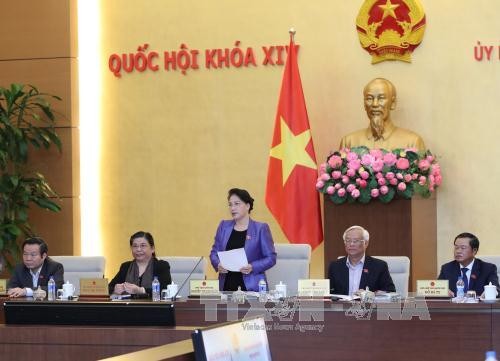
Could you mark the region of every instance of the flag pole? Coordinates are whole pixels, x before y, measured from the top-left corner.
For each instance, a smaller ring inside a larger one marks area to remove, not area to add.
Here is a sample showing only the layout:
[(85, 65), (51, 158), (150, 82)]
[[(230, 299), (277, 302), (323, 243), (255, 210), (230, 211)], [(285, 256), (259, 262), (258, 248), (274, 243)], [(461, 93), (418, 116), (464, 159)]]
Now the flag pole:
[(283, 73), (275, 119), (273, 136), (269, 153), (269, 159), (265, 198), (266, 205), (290, 243), (308, 243), (314, 250), (323, 240), (323, 235), (319, 194), (314, 186), (318, 178), (317, 165), (307, 112), (296, 55), (298, 45), (294, 45), (295, 28), (289, 28), (290, 38), (290, 43)]

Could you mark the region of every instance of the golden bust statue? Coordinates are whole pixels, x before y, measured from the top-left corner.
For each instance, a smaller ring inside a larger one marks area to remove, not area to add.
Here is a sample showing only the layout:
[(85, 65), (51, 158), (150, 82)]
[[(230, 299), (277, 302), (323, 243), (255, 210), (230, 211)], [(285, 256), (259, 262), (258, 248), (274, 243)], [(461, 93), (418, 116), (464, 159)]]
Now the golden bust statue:
[(419, 135), (412, 131), (395, 126), (391, 118), (391, 110), (395, 109), (396, 103), (396, 90), (393, 84), (388, 80), (381, 78), (376, 78), (368, 83), (365, 87), (363, 92), (364, 96), (364, 106), (370, 122), (369, 128), (358, 130), (343, 137), (340, 144), (340, 148), (360, 146), (365, 146), (369, 148), (380, 148), (388, 150), (399, 148), (415, 148), (419, 151), (426, 151), (423, 139)]

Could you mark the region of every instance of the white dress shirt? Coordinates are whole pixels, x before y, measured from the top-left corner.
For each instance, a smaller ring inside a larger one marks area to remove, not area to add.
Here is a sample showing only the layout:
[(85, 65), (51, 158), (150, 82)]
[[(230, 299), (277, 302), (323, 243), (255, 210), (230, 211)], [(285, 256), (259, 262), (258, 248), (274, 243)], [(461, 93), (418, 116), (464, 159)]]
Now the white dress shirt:
[(365, 260), (365, 254), (361, 259), (355, 266), (350, 263), (349, 258), (350, 257), (347, 257), (346, 262), (349, 272), (349, 296), (352, 296), (355, 292), (359, 290), (360, 280), (362, 275), (364, 262)]
[(461, 264), (460, 267), (460, 274), (463, 275), (463, 273), (462, 269), (464, 268), (468, 268), (468, 272), (467, 270), (466, 275), (468, 282), (469, 288), (470, 286), (470, 281), (471, 273), (474, 262), (475, 259), (473, 259), (471, 263), (464, 267)]
[[(43, 266), (42, 264), (34, 273), (33, 270), (30, 270), (30, 273), (32, 277), (33, 288), (36, 289), (38, 285), (38, 281), (42, 266)], [(26, 296), (28, 297), (32, 297), (33, 295), (33, 289), (27, 287), (25, 288), (26, 292)]]

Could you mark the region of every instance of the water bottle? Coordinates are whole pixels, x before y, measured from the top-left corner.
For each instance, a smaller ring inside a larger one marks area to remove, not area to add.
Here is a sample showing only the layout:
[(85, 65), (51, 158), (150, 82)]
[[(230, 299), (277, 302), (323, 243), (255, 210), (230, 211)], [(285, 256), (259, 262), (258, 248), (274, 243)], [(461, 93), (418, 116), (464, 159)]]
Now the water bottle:
[(259, 281), (258, 285), (259, 295), (259, 301), (262, 302), (266, 302), (267, 300), (267, 286), (266, 282), (264, 278), (263, 278)]
[(464, 287), (465, 285), (462, 276), (459, 276), (459, 277), (456, 284), (456, 297), (459, 299), (463, 299), (465, 295), (464, 292)]
[(152, 301), (156, 302), (159, 301), (160, 301), (160, 283), (157, 276), (155, 276), (153, 281), (152, 284)]
[(56, 285), (53, 276), (51, 276), (48, 282), (48, 296), (47, 296), (49, 301), (54, 301), (56, 298)]
[(485, 355), (485, 361), (498, 361), (496, 356), (496, 352), (494, 351), (487, 351)]

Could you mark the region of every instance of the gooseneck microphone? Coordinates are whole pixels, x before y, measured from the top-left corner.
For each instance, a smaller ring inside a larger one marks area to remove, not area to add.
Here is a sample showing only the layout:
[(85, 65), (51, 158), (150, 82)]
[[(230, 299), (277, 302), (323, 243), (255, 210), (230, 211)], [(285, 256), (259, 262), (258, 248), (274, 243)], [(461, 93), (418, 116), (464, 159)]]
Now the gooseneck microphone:
[(172, 297), (172, 301), (175, 301), (179, 293), (185, 285), (189, 279), (200, 263), (203, 259), (205, 257), (201, 256), (200, 258), (185, 280), (183, 282), (179, 288), (176, 294)]

